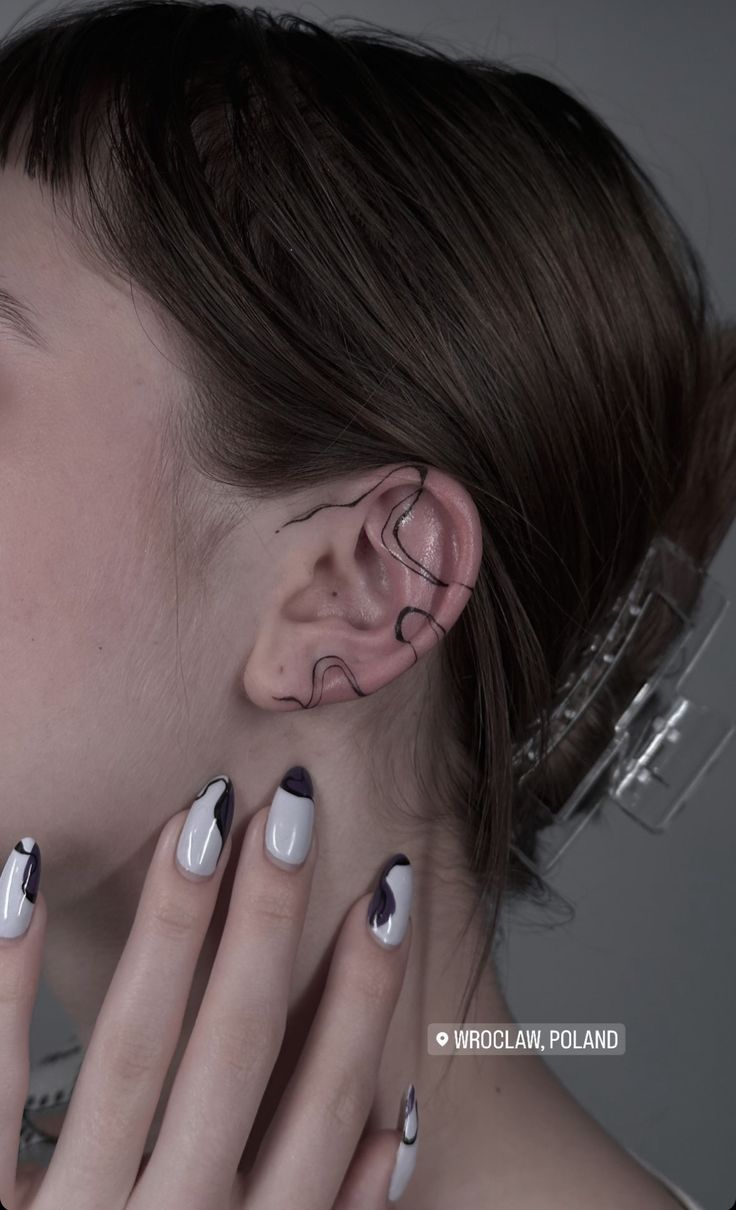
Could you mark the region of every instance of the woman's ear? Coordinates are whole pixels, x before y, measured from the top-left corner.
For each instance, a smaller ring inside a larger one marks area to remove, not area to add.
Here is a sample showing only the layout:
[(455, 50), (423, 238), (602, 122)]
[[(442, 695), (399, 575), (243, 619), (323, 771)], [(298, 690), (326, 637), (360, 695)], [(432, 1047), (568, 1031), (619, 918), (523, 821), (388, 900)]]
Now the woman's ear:
[(438, 644), (457, 619), (472, 593), (482, 555), (482, 534), (477, 509), (467, 490), (448, 474), (421, 464), (404, 463), (340, 480), (336, 485), (316, 490), (313, 505), (284, 518), (270, 547), (278, 561), (272, 594), (256, 624), (256, 636), (244, 672), (244, 689), (252, 702), (265, 709), (304, 709), (369, 695), (394, 680)]

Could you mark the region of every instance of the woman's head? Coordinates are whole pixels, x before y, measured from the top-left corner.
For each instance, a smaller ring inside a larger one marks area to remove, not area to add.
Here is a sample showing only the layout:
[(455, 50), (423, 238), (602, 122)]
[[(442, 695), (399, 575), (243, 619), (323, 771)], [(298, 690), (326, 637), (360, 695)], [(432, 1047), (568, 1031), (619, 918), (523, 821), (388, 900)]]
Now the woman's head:
[[(56, 357), (3, 340), (3, 462), (7, 615), (16, 618), (5, 664), (13, 690), (12, 728), (39, 714), (60, 747), (105, 778), (118, 750), (135, 746), (143, 787), (166, 741), (171, 752), (219, 757), (223, 723), (240, 693), (264, 730), (286, 709), (300, 729), (328, 713), (343, 742), (362, 745), (385, 792), (387, 752), (412, 746), (417, 778), (463, 839), (468, 861), (485, 890), (525, 886), (525, 870), (509, 858), (512, 829), (531, 853), (538, 820), (513, 785), (512, 747), (540, 715), (658, 530), (677, 538), (699, 559), (709, 557), (734, 515), (734, 423), (723, 401), (728, 365), (715, 331), (697, 258), (649, 181), (608, 128), (569, 93), (547, 80), (488, 61), (456, 61), (418, 42), (366, 29), (331, 33), (301, 19), (219, 5), (146, 3), (68, 11), (22, 30), (0, 50), (0, 157), (4, 214), (1, 273), (41, 311)], [(563, 795), (605, 734), (616, 707), (616, 686), (609, 707), (557, 762), (551, 796)], [(60, 202), (63, 246), (51, 229), (52, 197)], [(25, 768), (45, 757), (36, 732)], [(624, 669), (620, 694), (645, 666)], [(42, 660), (28, 654), (32, 638), (46, 647)], [(77, 844), (84, 821), (65, 818)], [(96, 731), (73, 726), (94, 713)]]

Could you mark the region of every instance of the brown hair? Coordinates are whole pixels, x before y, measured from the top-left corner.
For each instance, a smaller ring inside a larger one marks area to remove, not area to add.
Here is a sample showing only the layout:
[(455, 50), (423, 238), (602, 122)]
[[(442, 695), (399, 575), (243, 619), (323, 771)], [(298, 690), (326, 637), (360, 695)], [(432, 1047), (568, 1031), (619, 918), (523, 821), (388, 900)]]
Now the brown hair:
[[(532, 720), (541, 716), (616, 595), (628, 584), (654, 533), (673, 536), (699, 561), (709, 561), (736, 511), (735, 345), (732, 333), (714, 319), (699, 258), (645, 172), (603, 121), (559, 84), (498, 62), (454, 58), (423, 42), (363, 25), (331, 31), (296, 16), (216, 4), (136, 1), (59, 11), (16, 32), (0, 46), (0, 164), (26, 115), (25, 169), (68, 195), (81, 183), (90, 245), (111, 268), (136, 282), (174, 321), (194, 387), (181, 421), (188, 456), (213, 479), (260, 498), (406, 460), (449, 472), (472, 494), (481, 518), (484, 546), (480, 576), (466, 608), (440, 647), (443, 688), (429, 714), (435, 798), (453, 805), (494, 931), (502, 895), (530, 888), (530, 873), (509, 850), (513, 831), (530, 857), (540, 822), (531, 798), (516, 791), (512, 767), (513, 748)], [(643, 678), (662, 645), (647, 634), (600, 705), (541, 775), (547, 795), (563, 799), (604, 742), (624, 694)]]

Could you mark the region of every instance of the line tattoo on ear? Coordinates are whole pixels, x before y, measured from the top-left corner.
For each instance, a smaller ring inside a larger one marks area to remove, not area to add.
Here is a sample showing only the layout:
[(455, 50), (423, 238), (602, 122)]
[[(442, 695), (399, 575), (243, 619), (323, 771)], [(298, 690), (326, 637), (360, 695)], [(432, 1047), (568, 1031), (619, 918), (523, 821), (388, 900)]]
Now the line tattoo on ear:
[(395, 636), (398, 641), (410, 644), (414, 657), (414, 663), (418, 663), (418, 656), (411, 640), (402, 633), (403, 620), (409, 613), (419, 613), (426, 617), (432, 627), (437, 628), (444, 636), (446, 633), (446, 628), (435, 619), (431, 613), (419, 607), (409, 605), (402, 608), (395, 622)]
[[(416, 471), (419, 477), (419, 484), (393, 506), (381, 531), (381, 541), (388, 553), (405, 567), (439, 587), (449, 587), (451, 582), (458, 584), (472, 594), (474, 586), (458, 581), (444, 581), (413, 557), (401, 543), (398, 533), (401, 524), (409, 515), (423, 491), (428, 469), (426, 464), (404, 463), (383, 475), (374, 485), (350, 501), (317, 505), (306, 512), (292, 518), (274, 531), (278, 533), (289, 525), (307, 520), (323, 509), (354, 507), (390, 477), (400, 471), (410, 469)], [(362, 697), (367, 695), (359, 687), (356, 677), (342, 657), (333, 655), (319, 657), (312, 668), (312, 687), (309, 699), (305, 702), (294, 696), (273, 696), (273, 700), (295, 702), (303, 708), (310, 708), (319, 704), (322, 697), (325, 675), (330, 668), (341, 667), (355, 693)], [(398, 642), (408, 643), (412, 650), (415, 665), (419, 658), (411, 640), (402, 633), (404, 618), (411, 613), (418, 613), (426, 617), (440, 639), (439, 632), (446, 635), (446, 629), (428, 611), (416, 606), (408, 605), (401, 609), (395, 621), (395, 636)], [(395, 543), (401, 553), (397, 554), (386, 542), (385, 535), (394, 515), (405, 503), (406, 506), (394, 522), (392, 532)], [(335, 662), (322, 667), (318, 695), (315, 701), (315, 693), (318, 669), (327, 659)]]
[[(392, 532), (397, 546), (403, 555), (413, 566), (409, 568), (439, 587), (448, 587), (450, 582), (442, 580), (416, 560), (402, 545), (398, 536), (398, 530), (403, 520), (408, 516), (423, 490), (429, 467), (425, 464), (406, 463), (391, 470), (381, 477), (378, 482), (351, 501), (318, 505), (304, 513), (292, 518), (274, 532), (278, 533), (288, 525), (308, 520), (319, 511), (329, 508), (346, 508), (355, 506), (388, 478), (402, 470), (411, 469), (416, 471), (419, 476), (419, 485), (394, 505), (381, 532), (382, 541), (389, 554), (405, 566), (410, 566), (401, 557), (388, 547), (384, 535), (394, 513), (407, 501), (411, 501), (394, 523)], [(452, 581), (472, 592), (474, 587), (458, 581)]]
[[(338, 667), (342, 669), (356, 694), (360, 697), (367, 696), (358, 684), (354, 675), (342, 657), (335, 655), (327, 655), (319, 658), (312, 667), (312, 686), (309, 699), (305, 702), (294, 696), (273, 697), (276, 701), (294, 701), (303, 708), (308, 709), (320, 704), (323, 691), (325, 674), (333, 667)], [(315, 701), (316, 680), (319, 667), (327, 659), (335, 662), (321, 669), (321, 677), (318, 695)]]

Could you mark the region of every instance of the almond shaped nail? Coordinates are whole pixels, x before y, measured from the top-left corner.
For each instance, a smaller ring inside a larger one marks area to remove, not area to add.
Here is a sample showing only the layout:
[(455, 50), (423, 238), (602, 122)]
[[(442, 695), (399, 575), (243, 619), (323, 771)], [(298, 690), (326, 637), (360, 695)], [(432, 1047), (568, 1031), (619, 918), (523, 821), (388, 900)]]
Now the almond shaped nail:
[(403, 1098), (399, 1122), (399, 1127), (403, 1133), (398, 1148), (388, 1193), (388, 1201), (395, 1202), (402, 1196), (414, 1171), (416, 1163), (416, 1147), (418, 1132), (418, 1109), (415, 1086), (411, 1083)]
[(41, 869), (41, 858), (39, 846), (32, 837), (24, 837), (13, 848), (0, 875), (0, 936), (10, 939), (22, 936), (29, 927), (38, 893)]
[(307, 857), (311, 844), (314, 819), (314, 806), (312, 781), (308, 772), (303, 766), (294, 766), (287, 771), (275, 793), (270, 806), (265, 826), (264, 841), (267, 854), (279, 863), (296, 866), (301, 865)]
[(215, 869), (231, 827), (234, 808), (233, 788), (230, 779), (224, 775), (210, 780), (195, 798), (182, 827), (177, 847), (176, 858), (181, 867), (186, 871), (201, 877), (211, 876)]
[(381, 873), (368, 909), (368, 925), (373, 935), (380, 944), (391, 948), (401, 943), (408, 925), (412, 895), (413, 873), (410, 861), (403, 853), (394, 855), (386, 864)]

